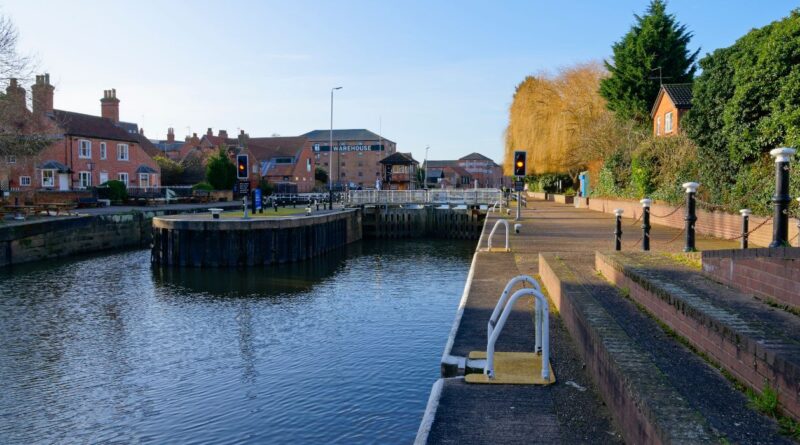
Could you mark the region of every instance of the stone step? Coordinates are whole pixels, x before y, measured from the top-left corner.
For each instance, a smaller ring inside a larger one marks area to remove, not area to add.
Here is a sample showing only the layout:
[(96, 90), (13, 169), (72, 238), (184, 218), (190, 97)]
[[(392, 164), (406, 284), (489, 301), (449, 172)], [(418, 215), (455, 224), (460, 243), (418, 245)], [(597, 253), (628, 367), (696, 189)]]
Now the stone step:
[(689, 268), (666, 255), (627, 252), (597, 253), (596, 255), (596, 268), (611, 282), (628, 293), (633, 300), (746, 386), (760, 392), (768, 385), (777, 391), (779, 404), (784, 414), (800, 419), (800, 317), (763, 304), (749, 295), (710, 280), (701, 271)]
[(747, 397), (735, 389), (731, 383), (699, 357), (669, 336), (656, 321), (641, 311), (613, 286), (597, 275), (585, 253), (548, 253), (539, 255), (540, 276), (569, 331), (577, 343), (586, 365), (606, 403), (610, 407), (617, 425), (628, 443), (792, 443), (779, 434), (777, 424), (772, 420), (749, 409)]

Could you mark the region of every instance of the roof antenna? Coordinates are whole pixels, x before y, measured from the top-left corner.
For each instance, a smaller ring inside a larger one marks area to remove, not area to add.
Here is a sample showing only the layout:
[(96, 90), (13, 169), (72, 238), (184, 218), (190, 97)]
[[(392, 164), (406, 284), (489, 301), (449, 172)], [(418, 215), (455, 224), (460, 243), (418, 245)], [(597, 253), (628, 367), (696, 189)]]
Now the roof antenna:
[(665, 78), (669, 79), (673, 78), (670, 76), (666, 76), (666, 77), (662, 75), (662, 68), (663, 67), (659, 66), (655, 68), (650, 70), (652, 72), (658, 70), (658, 77), (649, 77), (649, 79), (659, 79), (659, 85), (663, 87), (663, 79)]

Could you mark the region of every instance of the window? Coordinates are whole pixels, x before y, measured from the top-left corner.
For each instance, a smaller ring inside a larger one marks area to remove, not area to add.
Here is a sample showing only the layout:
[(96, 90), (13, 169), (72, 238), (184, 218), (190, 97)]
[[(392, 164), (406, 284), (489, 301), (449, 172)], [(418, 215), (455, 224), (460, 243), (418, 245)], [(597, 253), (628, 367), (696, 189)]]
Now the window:
[(87, 188), (91, 187), (92, 183), (92, 177), (91, 172), (84, 171), (80, 171), (82, 172), (79, 172), (79, 186), (82, 188)]
[(363, 177), (363, 172), (359, 171), (358, 174), (359, 177)]
[(149, 176), (151, 176), (147, 173), (140, 173), (139, 176), (139, 186), (142, 187), (149, 187), (150, 185), (150, 180)]
[(7, 158), (7, 163), (10, 164), (16, 164), (16, 156), (12, 155), (9, 155)]
[(311, 172), (311, 159), (307, 159), (306, 167), (307, 171), (307, 172)]
[(665, 116), (665, 128), (664, 132), (667, 133), (672, 132), (673, 128), (672, 117), (672, 112), (668, 112)]
[(118, 174), (118, 180), (122, 182), (127, 186), (128, 186), (129, 180), (129, 176), (127, 172), (121, 172), (119, 173)]
[(30, 186), (31, 184), (31, 177), (29, 176), (20, 176), (19, 181), (20, 186)]
[(129, 146), (126, 144), (118, 144), (117, 147), (117, 159), (123, 161), (128, 161), (129, 159)]
[(656, 135), (660, 135), (661, 133), (661, 118), (659, 115), (656, 120)]
[(79, 158), (86, 159), (91, 159), (91, 141), (87, 140), (79, 140)]
[(105, 142), (101, 142), (100, 145), (100, 159), (104, 160), (107, 159), (107, 145)]
[(42, 187), (54, 187), (55, 170), (42, 170)]

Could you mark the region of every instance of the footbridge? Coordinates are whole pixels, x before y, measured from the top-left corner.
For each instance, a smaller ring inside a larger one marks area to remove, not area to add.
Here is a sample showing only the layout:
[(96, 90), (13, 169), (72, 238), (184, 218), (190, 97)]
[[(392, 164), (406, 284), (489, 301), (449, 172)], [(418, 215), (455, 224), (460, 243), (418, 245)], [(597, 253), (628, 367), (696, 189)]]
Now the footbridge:
[(444, 190), (440, 189), (430, 190), (360, 190), (348, 192), (345, 204), (355, 206), (384, 205), (407, 205), (411, 204), (424, 205), (436, 204), (445, 205), (490, 206), (501, 201), (502, 197), (502, 191), (497, 189), (478, 188), (480, 189), (466, 189)]

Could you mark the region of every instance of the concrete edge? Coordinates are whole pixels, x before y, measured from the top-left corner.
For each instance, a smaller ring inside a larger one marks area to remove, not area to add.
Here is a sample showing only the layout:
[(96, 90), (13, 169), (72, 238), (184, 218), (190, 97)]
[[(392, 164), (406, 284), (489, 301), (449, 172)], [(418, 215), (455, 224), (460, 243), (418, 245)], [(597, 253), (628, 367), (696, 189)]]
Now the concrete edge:
[[(461, 358), (451, 355), (451, 351), (453, 347), (455, 338), (462, 318), (469, 295), (478, 257), (478, 252), (475, 252), (472, 259), (471, 266), (465, 284), (464, 289), (458, 307), (455, 318), (451, 327), (441, 360), (441, 375), (444, 377), (451, 376), (458, 373), (458, 368)], [(454, 365), (457, 368), (453, 370)]]
[[(439, 378), (433, 384), (429, 398), (414, 443), (416, 445), (426, 445), (436, 414), (443, 389), (445, 378)], [(452, 379), (458, 379), (461, 377), (456, 377)]]

